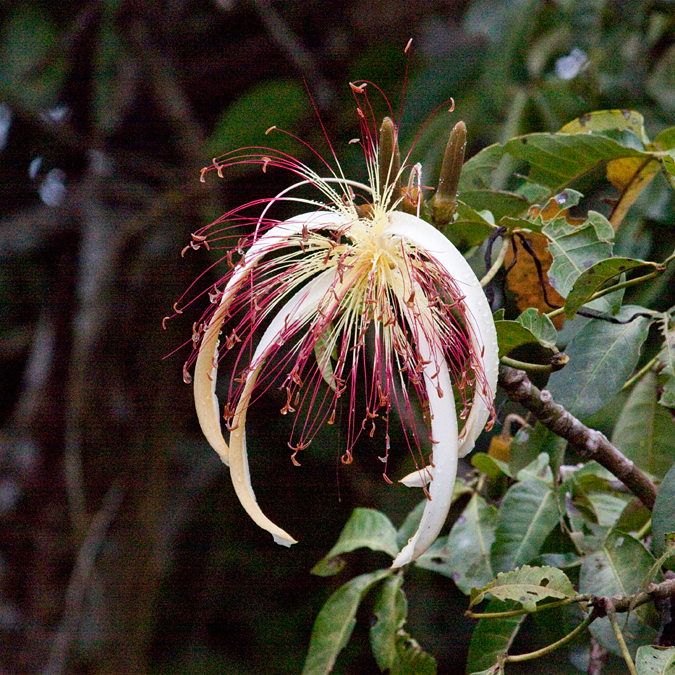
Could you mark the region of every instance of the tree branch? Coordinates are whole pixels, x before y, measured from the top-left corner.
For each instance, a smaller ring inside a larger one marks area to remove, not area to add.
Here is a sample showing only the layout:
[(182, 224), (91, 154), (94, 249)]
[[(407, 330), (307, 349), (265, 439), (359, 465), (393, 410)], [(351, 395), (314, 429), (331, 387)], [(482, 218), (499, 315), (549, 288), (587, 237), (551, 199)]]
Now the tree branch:
[(542, 424), (569, 443), (584, 459), (596, 461), (611, 472), (629, 488), (643, 503), (648, 509), (652, 510), (657, 492), (655, 485), (600, 432), (586, 427), (560, 405), (554, 402), (549, 391), (545, 390), (541, 391), (531, 383), (525, 372), (506, 366), (500, 366), (499, 383), (512, 401), (518, 402), (535, 415)]

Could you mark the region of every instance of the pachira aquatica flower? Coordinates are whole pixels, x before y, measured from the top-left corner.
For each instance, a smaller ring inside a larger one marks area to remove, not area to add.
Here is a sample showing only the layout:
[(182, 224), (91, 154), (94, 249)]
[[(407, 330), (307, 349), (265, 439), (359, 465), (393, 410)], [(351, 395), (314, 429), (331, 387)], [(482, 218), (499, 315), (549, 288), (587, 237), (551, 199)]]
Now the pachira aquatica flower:
[[(365, 153), (368, 183), (345, 177), (331, 147), (332, 162), (322, 160), (323, 176), (289, 155), (266, 148), (244, 148), (217, 159), (201, 173), (222, 172), (237, 164), (259, 164), (265, 172), (275, 167), (288, 170), (297, 180), (274, 197), (238, 207), (192, 237), (191, 247), (224, 245), (247, 224), (250, 232), (226, 250), (227, 274), (210, 288), (211, 306), (194, 328), (194, 352), (186, 365), (185, 378), (192, 379), (197, 415), (207, 440), (229, 467), (236, 494), (251, 518), (280, 544), (292, 545), (295, 539), (261, 512), (252, 488), (247, 455), (246, 418), (259, 393), (274, 385), (286, 393), (282, 414), (296, 414), (290, 445), (290, 458), (295, 464), (322, 425), (343, 421), (348, 426), (342, 462), (350, 463), (359, 435), (380, 433), (383, 445), (381, 457), (386, 481), (390, 445), (389, 424), (400, 423), (418, 469), (401, 481), (424, 489), (427, 501), (418, 530), (392, 563), (397, 568), (419, 557), (436, 539), (445, 521), (451, 502), (459, 457), (470, 451), (484, 426), (492, 424), (498, 365), (497, 339), (491, 312), (478, 280), (466, 260), (439, 230), (421, 218), (421, 167), (399, 159), (396, 126), (386, 117), (378, 135), (365, 84), (352, 85), (361, 125), (360, 143)], [(227, 350), (236, 350), (235, 366), (229, 374), (229, 391), (222, 411), (215, 393), (219, 360)], [(283, 221), (273, 219), (273, 207), (291, 201), (303, 212)], [(417, 433), (423, 418), (428, 433)], [(229, 433), (229, 443), (224, 438), (221, 420)], [(310, 187), (316, 196), (305, 196)], [(194, 377), (187, 373), (194, 363)]]

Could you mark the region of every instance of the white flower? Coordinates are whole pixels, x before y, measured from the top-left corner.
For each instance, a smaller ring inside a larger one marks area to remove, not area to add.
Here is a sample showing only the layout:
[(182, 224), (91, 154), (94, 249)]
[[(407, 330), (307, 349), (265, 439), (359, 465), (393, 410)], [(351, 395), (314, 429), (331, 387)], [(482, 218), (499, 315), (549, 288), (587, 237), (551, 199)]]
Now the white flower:
[[(301, 179), (265, 204), (253, 234), (237, 243), (240, 259), (212, 292), (213, 310), (195, 330), (194, 394), (197, 414), (207, 440), (229, 466), (236, 493), (250, 517), (280, 544), (289, 545), (296, 541), (261, 511), (252, 489), (247, 459), (245, 423), (254, 392), (280, 380), (288, 398), (282, 413), (308, 412), (297, 416), (291, 446), (293, 463), (324, 422), (334, 423), (340, 398), (348, 398), (347, 445), (342, 460), (349, 464), (356, 440), (363, 431), (372, 435), (379, 424), (384, 426), (385, 479), (391, 414), (399, 414), (419, 470), (404, 479), (405, 484), (423, 486), (428, 499), (419, 528), (392, 564), (397, 568), (419, 557), (436, 539), (446, 519), (451, 500), (459, 457), (469, 452), (491, 416), (498, 369), (497, 342), (492, 315), (479, 282), (464, 258), (439, 231), (418, 216), (398, 209), (419, 210), (419, 191), (411, 185), (402, 190), (393, 123), (384, 121), (381, 144), (363, 121), (362, 128), (370, 184), (345, 179), (339, 168), (325, 179), (289, 156), (266, 149), (247, 149), (222, 158), (211, 167), (221, 173), (225, 167), (243, 162), (288, 168)], [(224, 415), (230, 433), (229, 446), (223, 437), (216, 385), (221, 344), (239, 352)], [(418, 430), (409, 426), (416, 408), (409, 394), (413, 391), (427, 422), (432, 453), (425, 465)], [(273, 204), (290, 200), (309, 206), (309, 211), (282, 222), (270, 220), (267, 213)], [(211, 230), (195, 236), (192, 246), (215, 245), (226, 230)], [(309, 184), (320, 191), (320, 200), (291, 196), (296, 189)], [(355, 395), (358, 387), (365, 388), (366, 410), (357, 411)], [(220, 220), (241, 220), (243, 209), (237, 209)], [(464, 423), (459, 429), (455, 393)], [(419, 181), (419, 167), (414, 167), (411, 175)], [(364, 86), (353, 88), (357, 96), (364, 93)]]

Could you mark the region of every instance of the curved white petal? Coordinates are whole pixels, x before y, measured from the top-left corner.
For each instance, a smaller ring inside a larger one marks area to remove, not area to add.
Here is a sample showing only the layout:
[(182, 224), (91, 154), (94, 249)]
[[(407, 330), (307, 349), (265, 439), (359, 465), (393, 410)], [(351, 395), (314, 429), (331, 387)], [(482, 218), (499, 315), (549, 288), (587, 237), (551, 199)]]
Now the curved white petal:
[(252, 360), (252, 370), (248, 375), (232, 421), (236, 426), (230, 434), (229, 458), (231, 478), (238, 498), (250, 517), (262, 528), (271, 533), (276, 543), (287, 546), (297, 542), (290, 535), (276, 525), (264, 515), (257, 502), (251, 484), (246, 443), (245, 422), (250, 399), (259, 373), (263, 366), (269, 350), (279, 339), (288, 324), (292, 322), (309, 320), (317, 310), (319, 305), (335, 278), (335, 271), (330, 268), (297, 292), (278, 312), (263, 335), (257, 347)]
[(482, 357), (489, 392), (475, 392), (470, 412), (459, 438), (459, 456), (463, 457), (473, 449), (476, 439), (483, 429), (490, 415), (490, 410), (483, 397), (493, 397), (496, 392), (499, 362), (496, 330), (489, 305), (479, 281), (467, 261), (448, 239), (431, 225), (414, 216), (401, 212), (394, 212), (389, 215), (389, 225), (384, 229), (387, 233), (402, 236), (414, 243), (432, 255), (439, 265), (444, 266), (465, 296), (466, 318), (471, 327), (470, 334), (475, 352)]
[(399, 482), (403, 484), (407, 487), (417, 487), (421, 488), (427, 485), (433, 478), (433, 467), (427, 466), (419, 470), (414, 471), (399, 480)]
[[(432, 455), (433, 475), (429, 489), (429, 496), (417, 531), (393, 561), (392, 568), (398, 568), (415, 560), (429, 548), (438, 536), (445, 522), (451, 504), (458, 463), (458, 427), (452, 387), (448, 369), (439, 345), (429, 345), (422, 329), (416, 337), (421, 357), (427, 364), (423, 369), (429, 404), (429, 412), (431, 420), (431, 436), (434, 440)], [(438, 378), (434, 378), (436, 369), (435, 363), (440, 363)], [(439, 389), (444, 395), (439, 397)]]
[(196, 411), (202, 431), (208, 442), (219, 455), (225, 464), (229, 465), (229, 449), (223, 437), (221, 428), (219, 407), (216, 390), (219, 335), (226, 312), (224, 307), (219, 307), (214, 314), (202, 339), (195, 366), (193, 390)]
[(254, 243), (247, 251), (244, 265), (234, 271), (223, 292), (218, 308), (211, 318), (203, 336), (195, 366), (193, 390), (196, 410), (200, 425), (207, 440), (225, 464), (229, 464), (229, 449), (222, 434), (219, 406), (216, 391), (219, 336), (223, 324), (227, 316), (227, 309), (241, 282), (262, 257), (289, 237), (303, 231), (306, 228), (310, 230), (344, 225), (347, 220), (337, 213), (319, 211), (303, 214), (290, 219), (271, 228)]

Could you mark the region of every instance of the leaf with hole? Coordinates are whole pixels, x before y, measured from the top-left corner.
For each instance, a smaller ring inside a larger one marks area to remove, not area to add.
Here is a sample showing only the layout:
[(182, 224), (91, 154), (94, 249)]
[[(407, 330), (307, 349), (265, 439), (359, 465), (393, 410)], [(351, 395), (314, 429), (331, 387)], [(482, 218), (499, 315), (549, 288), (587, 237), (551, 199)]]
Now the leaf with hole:
[(625, 110), (607, 110), (595, 111), (584, 115), (566, 124), (560, 130), (565, 133), (578, 134), (601, 133), (609, 131), (630, 131), (645, 145), (649, 143), (644, 126), (644, 118), (639, 112), (623, 109)]
[(675, 675), (675, 648), (671, 647), (667, 648), (650, 646), (642, 646), (637, 651), (635, 665), (638, 675)]
[(511, 600), (521, 605), (528, 612), (536, 612), (537, 602), (548, 599), (561, 600), (574, 597), (576, 593), (567, 575), (560, 570), (552, 567), (533, 567), (525, 565), (510, 572), (499, 573), (494, 581), (480, 589), (474, 589), (471, 594), (470, 608), (480, 603), (489, 595), (504, 601)]

